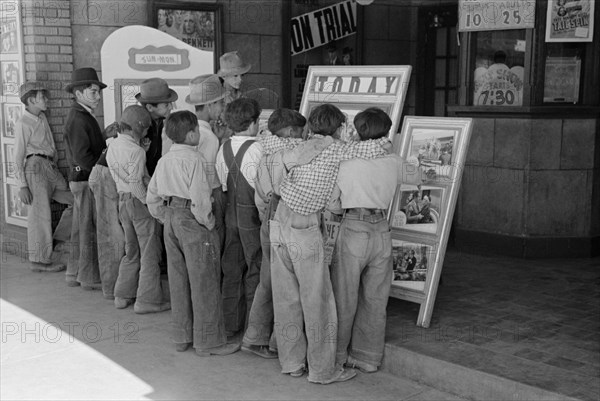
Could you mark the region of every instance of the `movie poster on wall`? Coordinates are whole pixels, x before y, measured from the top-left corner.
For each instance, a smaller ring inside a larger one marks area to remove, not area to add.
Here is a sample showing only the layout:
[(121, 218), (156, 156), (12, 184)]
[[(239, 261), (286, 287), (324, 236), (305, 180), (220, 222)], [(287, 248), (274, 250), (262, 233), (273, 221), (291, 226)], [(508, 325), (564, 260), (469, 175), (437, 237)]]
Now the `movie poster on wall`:
[(590, 42), (593, 40), (594, 18), (594, 0), (549, 0), (548, 3), (546, 23), (546, 42)]

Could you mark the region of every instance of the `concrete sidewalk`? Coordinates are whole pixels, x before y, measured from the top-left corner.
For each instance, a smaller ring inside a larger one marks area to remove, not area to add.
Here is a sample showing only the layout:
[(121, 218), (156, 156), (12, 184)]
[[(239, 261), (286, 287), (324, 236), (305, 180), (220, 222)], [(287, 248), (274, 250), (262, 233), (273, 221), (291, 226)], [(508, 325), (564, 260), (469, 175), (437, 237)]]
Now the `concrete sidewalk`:
[(298, 400), (462, 400), (460, 398), (385, 372), (368, 375), (360, 373), (352, 381), (324, 386), (309, 383), (305, 377), (297, 379), (281, 374), (278, 360), (265, 360), (243, 352), (224, 357), (199, 358), (190, 350), (184, 353), (177, 353), (170, 339), (170, 312), (147, 315), (135, 315), (131, 307), (122, 311), (114, 308), (113, 302), (102, 298), (101, 292), (90, 292), (66, 286), (63, 273), (33, 273), (28, 268), (28, 263), (15, 256), (4, 254), (0, 271), (0, 315), (2, 326), (0, 373), (1, 386), (0, 398), (4, 400), (29, 399), (92, 399), (96, 400), (141, 399)]

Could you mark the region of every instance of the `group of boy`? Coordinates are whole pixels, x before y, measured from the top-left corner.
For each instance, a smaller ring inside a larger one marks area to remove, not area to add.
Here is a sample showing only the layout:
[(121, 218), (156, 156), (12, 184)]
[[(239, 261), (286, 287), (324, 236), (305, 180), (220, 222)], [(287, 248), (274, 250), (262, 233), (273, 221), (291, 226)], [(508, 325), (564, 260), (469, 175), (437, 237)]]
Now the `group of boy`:
[[(182, 352), (193, 346), (199, 356), (232, 354), (241, 348), (265, 358), (279, 358), (283, 373), (300, 378), (307, 370), (309, 382), (326, 384), (348, 380), (355, 376), (354, 366), (364, 372), (376, 372), (383, 356), (386, 305), (392, 278), (391, 239), (385, 211), (399, 182), (419, 182), (417, 169), (389, 153), (390, 118), (380, 109), (367, 109), (356, 116), (354, 123), (362, 141), (345, 143), (339, 139), (346, 128), (346, 116), (336, 107), (327, 103), (314, 109), (307, 120), (294, 110), (276, 109), (268, 120), (269, 133), (258, 135), (261, 109), (255, 100), (240, 97), (225, 106), (227, 91), (217, 75), (203, 75), (190, 81), (190, 93), (184, 100), (196, 110), (170, 112), (177, 95), (160, 77), (144, 81), (136, 98), (140, 104), (125, 108), (118, 122), (103, 133), (93, 114), (100, 100), (100, 92), (105, 86), (91, 67), (75, 70), (67, 89), (75, 98), (65, 126), (70, 192), (59, 178), (41, 192), (33, 192), (33, 200), (47, 204), (64, 194), (66, 204), (72, 203), (71, 254), (66, 271), (67, 285), (100, 290), (121, 310), (133, 304), (135, 313), (153, 313), (171, 309), (176, 350)], [(25, 189), (32, 186), (41, 164), (62, 178), (55, 165), (56, 151), (44, 113), (47, 93), (39, 83), (28, 83), (22, 86), (22, 98), (28, 109), (25, 118), (37, 117), (33, 133), (24, 142), (26, 151), (17, 154), (24, 183), (22, 196), (32, 202)], [(325, 262), (321, 226), (325, 208), (341, 214), (340, 232), (331, 269)], [(50, 261), (48, 252), (30, 259), (35, 271), (61, 271), (65, 267)], [(161, 279), (161, 261), (164, 243), (171, 302), (166, 302)], [(222, 116), (233, 135), (227, 139), (216, 136), (210, 125)], [(49, 228), (43, 239), (31, 238), (30, 243), (52, 244), (50, 212), (33, 223), (46, 222)], [(30, 224), (28, 232), (39, 231)]]

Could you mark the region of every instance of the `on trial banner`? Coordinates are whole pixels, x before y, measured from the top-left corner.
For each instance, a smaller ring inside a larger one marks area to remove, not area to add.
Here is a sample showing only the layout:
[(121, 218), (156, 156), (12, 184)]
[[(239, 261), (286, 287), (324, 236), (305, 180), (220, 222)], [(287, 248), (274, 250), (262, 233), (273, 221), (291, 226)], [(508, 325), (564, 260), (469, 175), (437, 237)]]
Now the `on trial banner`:
[(291, 54), (294, 55), (308, 51), (344, 37), (349, 36), (356, 33), (356, 26), (357, 22), (356, 15), (357, 11), (356, 0), (348, 0), (337, 4), (292, 18), (291, 23)]
[(591, 42), (593, 38), (594, 6), (594, 0), (549, 0), (548, 4), (546, 24), (546, 42)]
[(459, 32), (522, 29), (533, 28), (535, 20), (535, 0), (459, 0)]

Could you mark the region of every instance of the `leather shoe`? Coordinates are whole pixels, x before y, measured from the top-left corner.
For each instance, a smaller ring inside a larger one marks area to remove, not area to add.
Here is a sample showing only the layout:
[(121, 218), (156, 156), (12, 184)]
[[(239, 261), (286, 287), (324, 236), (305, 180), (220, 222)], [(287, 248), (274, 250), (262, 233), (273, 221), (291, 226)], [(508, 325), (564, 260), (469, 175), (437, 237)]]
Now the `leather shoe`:
[(324, 380), (312, 380), (309, 376), (308, 380), (309, 382), (321, 384), (329, 384), (337, 382), (343, 382), (351, 379), (356, 376), (356, 371), (353, 369), (349, 369), (341, 368), (333, 374), (331, 378)]
[(89, 291), (102, 290), (102, 286), (101, 283), (82, 283), (81, 286), (83, 290)]
[(66, 270), (66, 266), (64, 264), (60, 263), (51, 263), (47, 264), (43, 263), (31, 262), (30, 265), (30, 270), (34, 272), (60, 272)]
[(250, 352), (260, 357), (267, 359), (274, 359), (278, 357), (278, 356), (277, 352), (272, 352), (269, 348), (268, 346), (242, 344), (241, 349), (244, 351)]
[(305, 368), (303, 366), (295, 371), (291, 372), (289, 372), (289, 375), (296, 378), (301, 377), (303, 376), (305, 372)]
[(347, 361), (345, 365), (350, 368), (357, 368), (363, 373), (373, 373), (377, 371), (378, 367), (374, 365), (361, 361), (356, 359), (349, 355)]
[(179, 352), (183, 352), (187, 350), (187, 349), (191, 347), (192, 343), (188, 342), (184, 343), (177, 343), (176, 346), (176, 351)]
[(66, 282), (67, 286), (71, 287), (75, 287), (80, 286), (80, 283), (74, 279), (67, 279)]
[(134, 299), (128, 298), (115, 297), (114, 302), (115, 307), (118, 309), (124, 309), (133, 304), (134, 303)]
[(137, 314), (141, 314), (156, 313), (166, 311), (171, 309), (170, 302), (164, 302), (160, 304), (152, 304), (137, 302), (135, 302), (134, 307), (134, 312)]
[(232, 344), (228, 343), (217, 347), (205, 350), (196, 349), (196, 354), (201, 357), (207, 357), (212, 355), (223, 356), (231, 354), (236, 352), (240, 350), (240, 344)]

